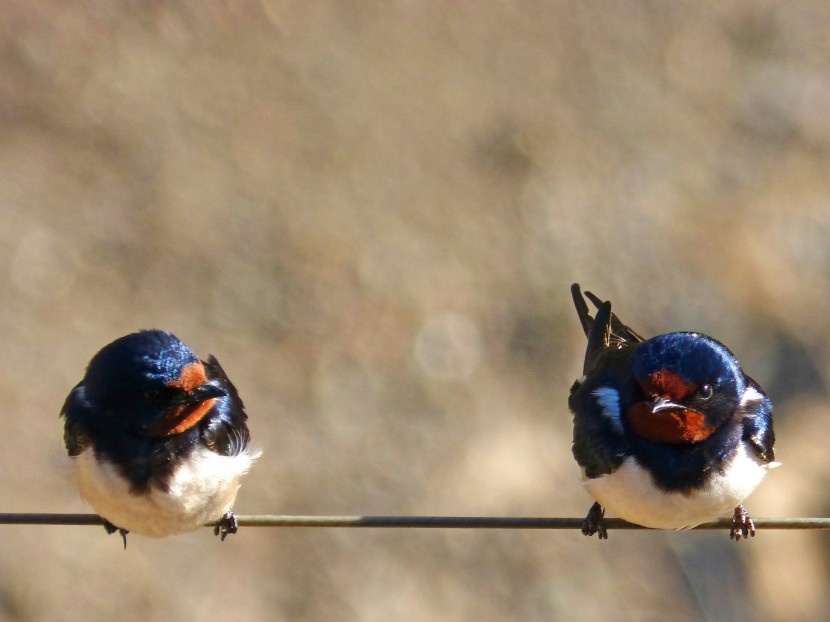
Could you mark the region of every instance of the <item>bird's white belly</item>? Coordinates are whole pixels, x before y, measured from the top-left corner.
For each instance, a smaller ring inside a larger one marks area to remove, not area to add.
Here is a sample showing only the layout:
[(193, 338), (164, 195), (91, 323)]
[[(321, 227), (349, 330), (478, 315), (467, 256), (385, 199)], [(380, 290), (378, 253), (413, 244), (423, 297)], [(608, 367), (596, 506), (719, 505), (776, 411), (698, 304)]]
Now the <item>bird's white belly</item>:
[(130, 491), (130, 485), (113, 464), (98, 460), (90, 448), (71, 460), (71, 475), (81, 495), (98, 514), (117, 527), (142, 535), (157, 537), (193, 530), (207, 523), (218, 519), (231, 508), (236, 496), (241, 476), (248, 471), (257, 454), (246, 452), (233, 456), (221, 456), (204, 447), (199, 447), (174, 470), (169, 481), (169, 492), (151, 486), (146, 493), (136, 494)]
[(690, 528), (729, 514), (751, 493), (764, 478), (768, 465), (748, 453), (742, 442), (736, 455), (723, 474), (714, 474), (704, 488), (685, 495), (680, 493), (667, 493), (657, 488), (648, 472), (629, 456), (615, 472), (598, 478), (584, 480), (583, 485), (597, 502), (613, 514), (630, 522), (652, 528), (675, 529)]

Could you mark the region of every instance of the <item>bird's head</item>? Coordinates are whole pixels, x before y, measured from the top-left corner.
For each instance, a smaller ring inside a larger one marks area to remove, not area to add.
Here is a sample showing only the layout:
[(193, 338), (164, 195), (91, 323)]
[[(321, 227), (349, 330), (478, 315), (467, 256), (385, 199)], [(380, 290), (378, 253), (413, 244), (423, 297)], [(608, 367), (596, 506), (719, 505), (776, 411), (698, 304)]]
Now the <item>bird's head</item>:
[(677, 332), (658, 336), (644, 342), (637, 348), (632, 361), (634, 375), (637, 385), (637, 401), (627, 410), (628, 421), (634, 432), (651, 441), (672, 444), (693, 444), (706, 439), (734, 415), (745, 389), (745, 377), (737, 361), (727, 348), (717, 341), (699, 333)]
[(83, 383), (87, 399), (94, 404), (99, 415), (133, 432), (152, 437), (161, 437), (181, 433), (199, 422), (211, 410), (215, 399), (227, 395), (222, 388), (208, 381), (205, 366), (187, 346), (172, 334), (158, 330), (149, 330), (130, 334), (113, 341), (98, 352), (89, 363)]

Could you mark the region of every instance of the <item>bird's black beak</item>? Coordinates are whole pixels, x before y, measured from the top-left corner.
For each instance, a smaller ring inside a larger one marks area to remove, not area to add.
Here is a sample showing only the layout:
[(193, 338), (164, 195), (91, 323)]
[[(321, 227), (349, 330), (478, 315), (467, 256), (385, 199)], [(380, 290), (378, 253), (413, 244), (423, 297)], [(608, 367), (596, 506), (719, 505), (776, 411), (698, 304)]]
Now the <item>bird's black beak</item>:
[(184, 393), (173, 401), (176, 403), (186, 406), (198, 404), (207, 400), (226, 396), (227, 394), (223, 389), (210, 383), (206, 383), (194, 389), (189, 393)]

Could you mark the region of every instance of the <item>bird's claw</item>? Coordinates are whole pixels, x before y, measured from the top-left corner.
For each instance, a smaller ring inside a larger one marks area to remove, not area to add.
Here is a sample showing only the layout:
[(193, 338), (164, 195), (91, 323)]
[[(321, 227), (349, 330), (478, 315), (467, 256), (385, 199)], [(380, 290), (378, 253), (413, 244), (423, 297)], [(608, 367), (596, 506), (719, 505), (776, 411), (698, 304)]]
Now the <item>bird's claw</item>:
[(229, 510), (219, 519), (214, 527), (214, 535), (220, 536), (222, 542), (228, 534), (235, 534), (238, 529), (238, 522), (235, 516), (231, 510)]
[(735, 509), (732, 520), (730, 534), (730, 539), (734, 539), (736, 542), (746, 538), (755, 536), (755, 527), (753, 522), (747, 511), (743, 505), (739, 505)]
[(608, 539), (608, 535), (604, 523), (604, 515), (605, 511), (598, 502), (594, 502), (582, 524), (582, 534), (586, 536), (592, 536), (597, 533), (599, 540)]
[(103, 525), (108, 534), (112, 534), (117, 531), (121, 536), (123, 540), (124, 549), (126, 550), (127, 546), (127, 535), (129, 531), (125, 529), (117, 527), (106, 519), (102, 519), (103, 521)]

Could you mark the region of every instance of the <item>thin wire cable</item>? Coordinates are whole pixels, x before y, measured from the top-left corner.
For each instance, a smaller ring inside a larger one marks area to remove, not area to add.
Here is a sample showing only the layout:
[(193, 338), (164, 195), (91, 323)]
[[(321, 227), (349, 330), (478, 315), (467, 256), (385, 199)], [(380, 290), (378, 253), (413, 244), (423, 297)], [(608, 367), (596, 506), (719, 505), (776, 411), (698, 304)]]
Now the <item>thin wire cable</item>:
[[(454, 516), (312, 516), (290, 515), (236, 515), (239, 527), (322, 528), (421, 528), (444, 529), (582, 529), (583, 518), (496, 517)], [(0, 525), (103, 525), (103, 520), (96, 514), (12, 513), (0, 513)], [(756, 529), (809, 530), (830, 530), (830, 518), (753, 518)], [(605, 518), (604, 523), (607, 529), (647, 529), (616, 518)], [(731, 519), (720, 519), (715, 521), (702, 524), (695, 528), (700, 530), (727, 529), (731, 527)], [(205, 527), (214, 527), (213, 522)]]

